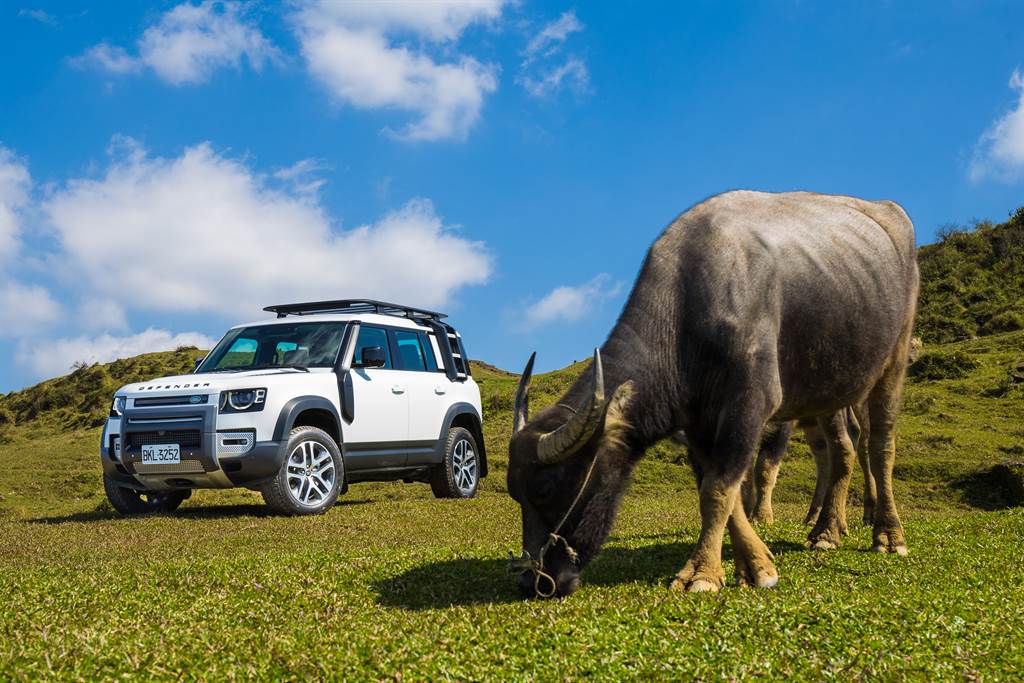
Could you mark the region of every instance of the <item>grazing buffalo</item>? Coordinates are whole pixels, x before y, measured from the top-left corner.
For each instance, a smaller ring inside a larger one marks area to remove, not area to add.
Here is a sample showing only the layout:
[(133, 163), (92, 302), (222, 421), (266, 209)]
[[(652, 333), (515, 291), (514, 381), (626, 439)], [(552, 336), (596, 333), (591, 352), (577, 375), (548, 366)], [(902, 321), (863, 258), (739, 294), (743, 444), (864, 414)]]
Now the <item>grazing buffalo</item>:
[(897, 203), (799, 192), (778, 194), (738, 191), (715, 196), (688, 210), (671, 223), (651, 247), (619, 320), (587, 371), (557, 403), (529, 418), (528, 397), (533, 358), (524, 372), (517, 392), (508, 476), (509, 492), (521, 505), (524, 553), (512, 565), (524, 590), (535, 595), (569, 595), (578, 587), (580, 570), (597, 554), (608, 534), (634, 466), (651, 444), (680, 430), (686, 433), (698, 484), (702, 526), (695, 550), (671, 585), (689, 591), (718, 590), (724, 583), (721, 555), (724, 530), (730, 529), (738, 583), (768, 588), (779, 580), (770, 551), (752, 528), (738, 499), (741, 482), (760, 444), (766, 423), (816, 417), (833, 454), (823, 507), (809, 540), (819, 547), (838, 547), (847, 486), (856, 455), (844, 421), (844, 408), (865, 403), (871, 424), (868, 451), (879, 495), (874, 517), (874, 549), (905, 554), (904, 534), (892, 493), (895, 426), (917, 298), (918, 276), (912, 223)]

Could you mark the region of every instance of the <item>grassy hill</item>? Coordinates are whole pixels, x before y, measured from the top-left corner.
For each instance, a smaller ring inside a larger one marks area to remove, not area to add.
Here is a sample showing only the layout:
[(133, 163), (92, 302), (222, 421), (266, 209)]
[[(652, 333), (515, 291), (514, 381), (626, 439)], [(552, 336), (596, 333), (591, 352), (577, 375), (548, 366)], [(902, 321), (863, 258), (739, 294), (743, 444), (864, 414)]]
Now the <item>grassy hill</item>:
[[(640, 467), (606, 550), (585, 573), (581, 592), (564, 602), (522, 602), (513, 590), (502, 559), (519, 547), (519, 511), (505, 491), (504, 475), (516, 376), (485, 364), (473, 365), (482, 393), (492, 473), (472, 501), (436, 501), (424, 485), (358, 484), (323, 518), (269, 517), (258, 495), (245, 490), (199, 491), (174, 515), (124, 519), (111, 512), (103, 496), (96, 453), (101, 421), (113, 389), (120, 383), (188, 369), (197, 351), (186, 349), (87, 368), (0, 399), (5, 421), (0, 449), (0, 654), (0, 679), (90, 679), (140, 675), (150, 678), (384, 678), (480, 680), (767, 677), (810, 680), (827, 678), (1008, 679), (1024, 667), (1024, 508), (1011, 508), (1012, 494), (986, 472), (995, 463), (1024, 456), (1024, 384), (1014, 378), (1024, 353), (1024, 330), (942, 345), (928, 344), (908, 388), (898, 438), (896, 489), (912, 554), (904, 560), (870, 554), (870, 530), (855, 523), (842, 549), (825, 554), (804, 550), (802, 518), (813, 487), (813, 465), (806, 446), (798, 438), (786, 459), (776, 494), (776, 525), (760, 528), (777, 559), (782, 581), (772, 592), (728, 588), (718, 596), (671, 595), (665, 587), (691, 551), (699, 526), (693, 479), (678, 446), (658, 444)], [(587, 367), (581, 363), (536, 378), (532, 400), (535, 410), (552, 401)], [(851, 505), (859, 505), (859, 486), (853, 486)]]
[(916, 332), (927, 342), (947, 342), (968, 339), (977, 336), (1024, 329), (1024, 206), (1005, 222), (997, 225), (987, 221), (977, 223), (972, 229), (945, 229), (940, 235), (940, 242), (919, 248), (919, 260), (922, 284)]

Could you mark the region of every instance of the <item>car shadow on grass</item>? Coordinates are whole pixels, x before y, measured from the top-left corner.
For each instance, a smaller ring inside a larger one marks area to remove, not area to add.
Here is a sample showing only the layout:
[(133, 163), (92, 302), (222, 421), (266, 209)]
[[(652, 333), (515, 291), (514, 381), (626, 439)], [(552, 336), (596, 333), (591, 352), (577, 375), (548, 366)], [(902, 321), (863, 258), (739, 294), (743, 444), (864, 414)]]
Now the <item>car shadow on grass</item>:
[[(462, 558), (418, 566), (374, 584), (378, 596), (378, 604), (410, 610), (440, 609), (453, 607), (520, 602), (524, 599), (515, 585), (514, 577), (508, 574), (508, 559), (484, 558)], [(632, 548), (608, 547), (582, 572), (583, 585), (612, 586), (630, 583), (667, 586), (692, 553), (696, 544), (675, 541)], [(807, 552), (802, 543), (776, 542), (769, 547), (776, 556), (795, 551)], [(731, 561), (731, 550), (726, 546), (723, 559)]]
[[(33, 518), (26, 520), (30, 523), (51, 525), (77, 522), (82, 523), (106, 521), (121, 519), (142, 519), (156, 517), (165, 517), (196, 520), (205, 519), (211, 520), (250, 517), (264, 518), (271, 517), (286, 517), (271, 510), (266, 506), (258, 503), (246, 504), (233, 504), (186, 506), (169, 513), (153, 513), (134, 516), (124, 516), (112, 510), (96, 510), (56, 516)], [(373, 502), (369, 499), (346, 499), (336, 501), (334, 508), (366, 504)]]

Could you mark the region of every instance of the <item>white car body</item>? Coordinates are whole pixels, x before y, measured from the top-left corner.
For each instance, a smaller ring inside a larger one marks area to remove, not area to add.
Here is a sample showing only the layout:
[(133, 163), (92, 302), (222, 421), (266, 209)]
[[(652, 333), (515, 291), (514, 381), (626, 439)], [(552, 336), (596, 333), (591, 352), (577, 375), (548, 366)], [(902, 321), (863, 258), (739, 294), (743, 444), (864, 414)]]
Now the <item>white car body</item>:
[[(122, 386), (115, 394), (115, 407), (123, 398), (123, 408), (113, 409), (104, 429), (100, 451), (105, 473), (121, 487), (144, 491), (243, 486), (256, 489), (281, 469), (290, 430), (302, 424), (321, 428), (337, 441), (344, 459), (345, 484), (356, 481), (400, 479), (425, 481), (429, 471), (440, 463), (449, 429), (459, 425), (471, 431), (478, 446), (481, 477), (486, 475), (480, 394), (466, 363), (460, 335), (438, 318), (396, 313), (394, 304), (381, 313), (360, 303), (352, 312), (301, 313), (234, 327), (229, 332), (261, 326), (330, 322), (346, 325), (335, 366), (202, 372), (161, 378)], [(387, 331), (390, 367), (360, 367), (352, 361), (361, 351), (357, 346), (368, 328)], [(223, 403), (228, 391), (265, 390), (261, 411), (227, 412)], [(403, 345), (415, 335), (424, 354), (421, 361), (428, 367), (430, 354), (438, 370), (408, 369), (395, 341), (404, 330)], [(163, 443), (179, 445), (180, 457), (168, 464), (142, 464), (142, 446)]]

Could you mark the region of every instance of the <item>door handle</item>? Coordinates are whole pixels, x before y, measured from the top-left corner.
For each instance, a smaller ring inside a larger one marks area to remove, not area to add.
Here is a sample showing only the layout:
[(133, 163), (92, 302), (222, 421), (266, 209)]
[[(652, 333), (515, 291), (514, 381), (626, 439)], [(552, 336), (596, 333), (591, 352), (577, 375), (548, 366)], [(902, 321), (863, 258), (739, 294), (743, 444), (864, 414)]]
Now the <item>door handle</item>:
[(400, 385), (393, 385), (391, 388), (392, 393), (395, 394), (403, 394), (405, 391), (405, 387), (404, 387)]
[(435, 386), (434, 390), (435, 394), (439, 395), (443, 395), (446, 393), (446, 389), (440, 386)]

